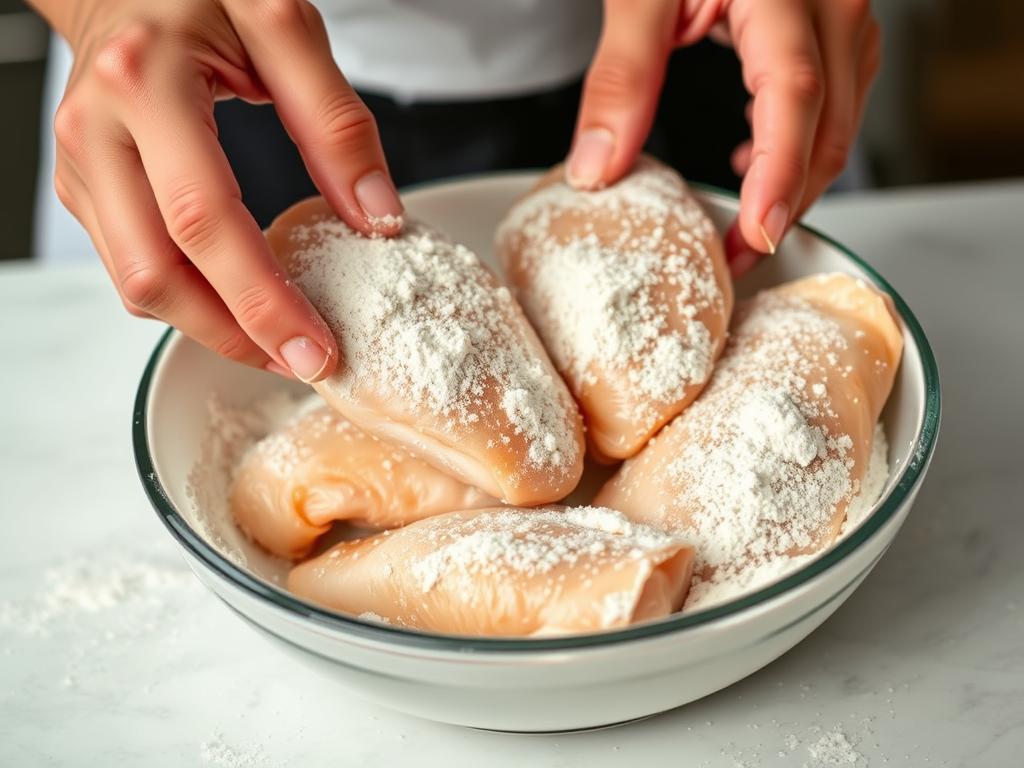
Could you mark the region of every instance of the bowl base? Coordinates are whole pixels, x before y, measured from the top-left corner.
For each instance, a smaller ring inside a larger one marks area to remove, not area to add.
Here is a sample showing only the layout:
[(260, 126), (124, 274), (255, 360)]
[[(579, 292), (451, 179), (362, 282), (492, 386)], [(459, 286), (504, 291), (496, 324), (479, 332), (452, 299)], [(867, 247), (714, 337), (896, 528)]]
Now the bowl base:
[(522, 735), (532, 735), (543, 736), (577, 734), (607, 730), (629, 725), (659, 716), (665, 712), (658, 712), (638, 717), (606, 724), (575, 728), (557, 730), (515, 730), (466, 726), (470, 729), (483, 732)]

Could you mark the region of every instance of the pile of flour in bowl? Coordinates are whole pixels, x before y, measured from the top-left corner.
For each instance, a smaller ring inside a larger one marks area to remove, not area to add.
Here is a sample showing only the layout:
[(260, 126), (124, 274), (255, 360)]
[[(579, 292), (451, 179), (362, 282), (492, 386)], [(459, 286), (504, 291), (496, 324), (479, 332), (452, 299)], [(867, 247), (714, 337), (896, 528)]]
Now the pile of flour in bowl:
[(230, 508), (229, 495), (235, 472), (246, 452), (258, 441), (281, 427), (302, 409), (317, 404), (318, 397), (297, 398), (286, 391), (276, 391), (243, 407), (233, 407), (214, 395), (207, 403), (208, 421), (197, 460), (189, 474), (187, 492), (190, 507), (182, 511), (192, 527), (210, 544), (233, 563), (275, 583), (282, 583), (291, 564), (270, 554), (250, 540), (235, 524)]

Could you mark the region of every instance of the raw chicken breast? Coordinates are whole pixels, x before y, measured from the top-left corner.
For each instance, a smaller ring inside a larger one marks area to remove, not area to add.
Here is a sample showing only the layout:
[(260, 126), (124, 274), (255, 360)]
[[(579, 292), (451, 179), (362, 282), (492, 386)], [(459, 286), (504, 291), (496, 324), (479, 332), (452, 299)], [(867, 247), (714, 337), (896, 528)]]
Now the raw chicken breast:
[(611, 187), (595, 192), (575, 191), (565, 181), (561, 165), (546, 174), (529, 193), (513, 207), (498, 230), (497, 245), (509, 282), (581, 407), (586, 421), (589, 444), (597, 457), (625, 458), (635, 454), (660, 427), (686, 408), (702, 390), (723, 347), (733, 303), (732, 287), (720, 239), (713, 225), (676, 172), (649, 157), (642, 157), (630, 175)]
[(246, 453), (235, 475), (230, 495), (231, 510), (238, 525), (271, 553), (294, 560), (305, 555), (336, 520), (345, 520), (361, 527), (377, 529), (400, 526), (425, 517), (454, 510), (493, 506), (495, 499), (443, 473), (427, 463), (364, 432), (322, 403), (296, 416), (283, 427), (257, 443)]
[(690, 579), (693, 552), (679, 540), (660, 531), (630, 522), (618, 512), (590, 507), (528, 509), (506, 508), (452, 512), (359, 540), (342, 542), (318, 557), (293, 568), (287, 586), (299, 596), (332, 609), (373, 618), (409, 628), (464, 635), (533, 636), (606, 630), (668, 615), (681, 607)]
[[(601, 490), (594, 503), (621, 510), (632, 519), (678, 533), (695, 545), (697, 581), (751, 583), (751, 574), (777, 575), (784, 558), (820, 551), (835, 539), (867, 469), (876, 422), (891, 390), (902, 351), (902, 337), (889, 300), (866, 283), (849, 275), (833, 274), (808, 278), (767, 290), (741, 305), (726, 349), (709, 384), (698, 400), (664, 429)], [(695, 585), (691, 600), (700, 592)]]
[(577, 485), (582, 469), (582, 423), (576, 406), (516, 301), (471, 251), (417, 221), (408, 221), (401, 235), (388, 239), (363, 237), (335, 217), (321, 197), (296, 204), (275, 221), (266, 236), (294, 279), (330, 325), (343, 355), (335, 374), (314, 386), (329, 404), (367, 432), (398, 445), (497, 498), (513, 504), (539, 504), (561, 499)]

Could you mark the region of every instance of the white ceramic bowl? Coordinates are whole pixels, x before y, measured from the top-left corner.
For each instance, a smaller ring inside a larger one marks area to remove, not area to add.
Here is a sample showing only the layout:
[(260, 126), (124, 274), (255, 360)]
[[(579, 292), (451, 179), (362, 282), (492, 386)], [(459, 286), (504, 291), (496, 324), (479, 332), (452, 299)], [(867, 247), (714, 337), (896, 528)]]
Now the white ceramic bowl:
[[(877, 273), (842, 246), (811, 230), (798, 227), (775, 255), (737, 285), (739, 294), (816, 272), (842, 271), (861, 276), (892, 296), (901, 318), (905, 349), (895, 388), (882, 417), (890, 443), (890, 477), (880, 502), (859, 528), (822, 556), (781, 580), (744, 597), (716, 607), (618, 631), (552, 639), (487, 639), (432, 635), (369, 623), (310, 605), (276, 586), (272, 567), (255, 552), (243, 568), (219, 549), (219, 540), (195, 525), (196, 501), (188, 496), (188, 474), (197, 460), (207, 420), (206, 402), (213, 393), (238, 406), (285, 386), (279, 378), (224, 361), (174, 331), (158, 344), (140, 384), (134, 418), (134, 441), (140, 477), (153, 504), (198, 577), (244, 619), (348, 689), (390, 707), (430, 719), (490, 729), (543, 732), (599, 727), (648, 716), (695, 700), (745, 677), (791, 648), (826, 619), (853, 592), (883, 554), (907, 516), (934, 450), (941, 402), (936, 364), (924, 333), (905, 303)], [(418, 188), (405, 198), (409, 211), (437, 225), (493, 263), (492, 239), (495, 226), (512, 201), (529, 187), (536, 175), (520, 173), (465, 179)], [(723, 229), (738, 206), (733, 196), (698, 187), (708, 211)]]

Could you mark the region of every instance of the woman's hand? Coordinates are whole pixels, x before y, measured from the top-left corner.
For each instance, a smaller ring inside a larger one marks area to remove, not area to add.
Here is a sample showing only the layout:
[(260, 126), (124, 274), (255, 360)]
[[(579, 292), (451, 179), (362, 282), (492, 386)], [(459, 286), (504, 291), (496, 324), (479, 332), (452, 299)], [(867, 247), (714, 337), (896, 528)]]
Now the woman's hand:
[(57, 148), (55, 185), (59, 198), (87, 229), (129, 313), (162, 319), (228, 358), (313, 382), (328, 376), (339, 362), (336, 342), (314, 308), (282, 272), (257, 225), (241, 201), (240, 190), (218, 142), (213, 107), (215, 99), (236, 96), (252, 102), (272, 101), (320, 190), (343, 219), (359, 231), (392, 234), (401, 226), (402, 207), (388, 173), (373, 118), (336, 67), (319, 13), (305, 0), (78, 0), (34, 0), (75, 51), (74, 67), (55, 121)]
[[(861, 122), (867, 94), (880, 62), (880, 29), (872, 17), (868, 0), (606, 0), (603, 34), (585, 83), (582, 105), (568, 167), (570, 181), (583, 189), (611, 183), (627, 172), (648, 136), (660, 94), (667, 59), (674, 48), (694, 43), (707, 35), (734, 46), (741, 62), (746, 89), (753, 95), (748, 115), (753, 138), (736, 149), (731, 162), (742, 177), (740, 214), (725, 240), (732, 270), (737, 276), (750, 269), (762, 253), (773, 252), (789, 226), (803, 214), (843, 169)], [(695, 113), (693, 120), (715, 119)], [(685, 93), (672, 95), (685, 100)]]

